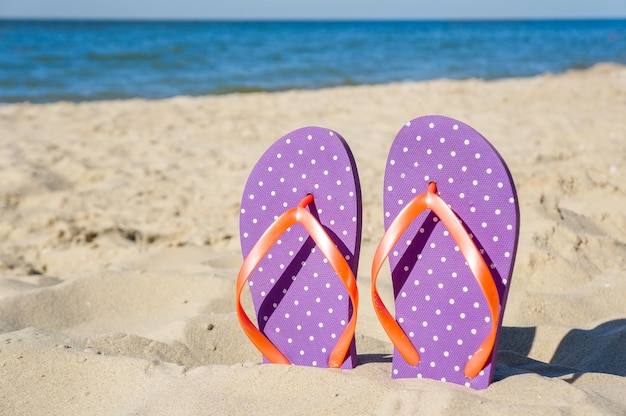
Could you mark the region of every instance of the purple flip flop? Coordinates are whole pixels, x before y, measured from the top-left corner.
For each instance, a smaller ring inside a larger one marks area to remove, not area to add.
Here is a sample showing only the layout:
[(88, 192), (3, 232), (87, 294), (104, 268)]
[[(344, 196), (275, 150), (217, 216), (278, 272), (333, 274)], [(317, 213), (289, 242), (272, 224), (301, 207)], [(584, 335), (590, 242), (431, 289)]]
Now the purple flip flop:
[[(294, 364), (310, 366), (352, 368), (357, 364), (354, 337), (358, 300), (355, 277), (357, 273), (361, 236), (361, 193), (355, 161), (347, 144), (337, 132), (319, 127), (305, 127), (289, 133), (277, 141), (261, 156), (249, 176), (243, 192), (240, 215), (240, 238), (244, 261), (237, 282), (237, 313), (244, 331), (261, 352), (265, 362)], [(241, 306), (240, 297), (245, 286), (249, 287), (255, 311), (258, 327), (253, 324)]]
[[(384, 181), (384, 220), (386, 232), (377, 250), (372, 268), (374, 305), (378, 316), (395, 346), (392, 365), (392, 378), (430, 378), (481, 389), (486, 388), (494, 377), (497, 344), (512, 274), (519, 232), (519, 207), (512, 177), (504, 161), (492, 145), (480, 134), (464, 123), (442, 116), (427, 116), (411, 120), (399, 132), (390, 149)], [(395, 303), (395, 318), (391, 317), (378, 294), (375, 283), (378, 272), (387, 257), (390, 263)]]

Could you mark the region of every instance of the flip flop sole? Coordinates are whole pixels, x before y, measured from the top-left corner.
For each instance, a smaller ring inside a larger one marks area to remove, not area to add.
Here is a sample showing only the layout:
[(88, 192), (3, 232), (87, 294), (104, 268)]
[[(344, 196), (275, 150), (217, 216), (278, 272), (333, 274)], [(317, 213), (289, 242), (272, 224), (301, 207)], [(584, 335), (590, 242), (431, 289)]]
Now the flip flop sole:
[[(514, 183), (505, 162), (491, 144), (475, 130), (461, 122), (442, 116), (427, 116), (412, 120), (401, 129), (393, 143), (388, 157), (384, 182), (384, 218), (386, 230), (404, 206), (416, 196), (424, 192), (431, 181), (436, 182), (439, 193), (460, 219), (490, 268), (500, 299), (500, 326), (511, 280), (519, 230), (519, 210)], [(395, 298), (395, 318), (422, 357), (418, 366), (410, 366), (395, 349), (391, 374), (395, 378), (430, 378), (468, 386), (478, 389), (486, 388), (493, 378), (495, 366), (495, 346), (490, 361), (480, 374), (471, 380), (465, 377), (463, 370), (469, 358), (487, 336), (491, 328), (490, 310), (483, 294), (459, 249), (443, 223), (431, 211), (424, 211), (406, 230), (389, 257)]]
[[(308, 193), (314, 195), (314, 203), (309, 207), (343, 255), (355, 276), (357, 271), (361, 233), (361, 197), (357, 169), (352, 155), (344, 139), (336, 132), (318, 127), (306, 127), (287, 134), (272, 145), (260, 158), (250, 174), (243, 193), (240, 218), (240, 237), (244, 259), (267, 228), (286, 210), (297, 206)], [(339, 337), (344, 331), (353, 311), (348, 292), (324, 256), (301, 225), (297, 223), (284, 233), (263, 259), (248, 280), (259, 328), (292, 364), (327, 367), (329, 356)], [(341, 368), (353, 368), (356, 364), (354, 337), (346, 359)]]

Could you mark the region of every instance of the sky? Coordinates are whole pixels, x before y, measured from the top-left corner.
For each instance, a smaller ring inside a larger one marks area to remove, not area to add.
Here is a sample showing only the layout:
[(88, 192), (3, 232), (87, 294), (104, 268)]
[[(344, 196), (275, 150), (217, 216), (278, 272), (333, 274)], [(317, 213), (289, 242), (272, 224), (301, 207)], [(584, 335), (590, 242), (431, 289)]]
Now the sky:
[(626, 0), (313, 0), (96, 0), (0, 0), (0, 18), (72, 18), (117, 19), (490, 19), (513, 18), (626, 18)]

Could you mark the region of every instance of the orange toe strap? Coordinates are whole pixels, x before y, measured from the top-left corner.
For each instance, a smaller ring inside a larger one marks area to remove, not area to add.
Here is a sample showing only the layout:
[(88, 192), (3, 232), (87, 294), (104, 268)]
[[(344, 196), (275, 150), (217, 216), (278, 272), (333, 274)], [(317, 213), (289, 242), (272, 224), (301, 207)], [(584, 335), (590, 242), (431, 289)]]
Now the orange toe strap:
[(308, 194), (297, 207), (287, 210), (272, 223), (256, 243), (246, 257), (241, 267), (237, 278), (236, 293), (236, 305), (239, 321), (245, 333), (261, 353), (272, 363), (290, 364), (289, 360), (252, 322), (241, 305), (241, 294), (249, 277), (270, 249), (288, 228), (297, 223), (301, 223), (321, 251), (347, 290), (352, 304), (352, 315), (343, 332), (329, 356), (328, 367), (339, 368), (344, 362), (355, 332), (356, 321), (358, 306), (358, 295), (355, 277), (350, 267), (336, 245), (316, 218), (305, 207), (313, 202), (313, 195)]
[(419, 363), (420, 357), (417, 350), (399, 325), (389, 312), (379, 295), (376, 285), (377, 277), (385, 261), (398, 240), (420, 213), (428, 209), (432, 211), (446, 227), (458, 246), (486, 299), (491, 313), (491, 331), (465, 365), (464, 373), (467, 378), (474, 379), (485, 366), (490, 357), (494, 347), (498, 325), (500, 310), (499, 296), (491, 273), (479, 251), (457, 216), (438, 194), (435, 182), (430, 182), (427, 192), (416, 197), (405, 206), (387, 229), (376, 250), (372, 266), (372, 297), (375, 310), (382, 325), (396, 348), (408, 363), (415, 366)]

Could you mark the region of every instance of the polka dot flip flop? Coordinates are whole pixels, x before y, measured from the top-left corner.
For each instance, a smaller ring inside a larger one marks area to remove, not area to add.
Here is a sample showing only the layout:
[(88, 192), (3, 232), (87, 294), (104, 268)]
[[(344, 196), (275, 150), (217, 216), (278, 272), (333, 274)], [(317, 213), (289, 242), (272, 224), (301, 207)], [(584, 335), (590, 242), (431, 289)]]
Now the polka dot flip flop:
[[(478, 389), (486, 388), (494, 377), (496, 348), (512, 273), (519, 232), (519, 210), (514, 183), (505, 162), (489, 142), (477, 132), (463, 123), (443, 116), (427, 116), (411, 120), (401, 129), (393, 143), (388, 157), (384, 182), (384, 219), (386, 231), (377, 249), (372, 267), (372, 296), (378, 317), (395, 346), (392, 367), (392, 378), (428, 378), (455, 383)], [(395, 305), (395, 319), (390, 314), (379, 296), (376, 286), (377, 276), (387, 257), (391, 266)]]
[[(237, 309), (239, 320), (246, 334), (263, 355), (266, 362), (325, 367), (353, 368), (356, 364), (354, 334), (358, 305), (356, 280), (361, 234), (361, 193), (355, 162), (346, 142), (337, 132), (318, 127), (306, 127), (287, 134), (272, 145), (261, 157), (250, 174), (243, 193), (240, 217), (240, 237), (244, 261), (237, 280)], [(241, 295), (246, 283), (250, 290), (259, 328), (251, 321), (241, 305)]]

